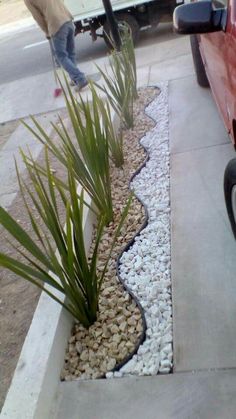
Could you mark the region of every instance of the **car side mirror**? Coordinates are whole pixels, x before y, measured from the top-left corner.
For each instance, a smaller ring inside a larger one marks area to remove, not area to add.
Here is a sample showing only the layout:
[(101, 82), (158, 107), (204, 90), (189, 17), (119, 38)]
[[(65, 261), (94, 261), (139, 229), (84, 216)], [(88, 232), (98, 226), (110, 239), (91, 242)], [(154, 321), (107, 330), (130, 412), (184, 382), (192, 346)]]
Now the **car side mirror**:
[(224, 8), (215, 10), (213, 9), (211, 0), (204, 0), (178, 6), (175, 10), (173, 17), (173, 23), (175, 32), (181, 34), (185, 34), (206, 33), (220, 31), (224, 29), (225, 15), (226, 11)]

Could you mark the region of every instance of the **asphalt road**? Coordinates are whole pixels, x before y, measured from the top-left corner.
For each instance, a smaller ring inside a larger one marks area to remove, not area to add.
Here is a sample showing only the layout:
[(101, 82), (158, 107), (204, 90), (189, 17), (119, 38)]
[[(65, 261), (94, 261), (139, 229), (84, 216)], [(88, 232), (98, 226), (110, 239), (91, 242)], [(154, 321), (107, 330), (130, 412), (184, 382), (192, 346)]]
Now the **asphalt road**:
[[(44, 35), (38, 28), (34, 27), (34, 28), (13, 34), (0, 40), (0, 84), (2, 84), (25, 77), (42, 73), (49, 71), (51, 67), (51, 59), (48, 41), (46, 40)], [(106, 54), (107, 53), (107, 49), (102, 38), (93, 43), (88, 33), (76, 36), (76, 46), (77, 60), (82, 62), (91, 59), (95, 59)]]
[[(12, 34), (8, 36), (0, 37), (0, 84), (4, 84), (9, 82), (15, 80), (46, 72), (51, 69), (51, 58), (48, 44), (43, 34), (36, 26), (32, 28)], [(102, 38), (98, 38), (96, 42), (92, 42), (90, 35), (86, 33), (76, 37), (76, 51), (78, 63), (91, 60), (95, 60), (106, 55), (108, 52), (107, 48)], [(138, 46), (139, 47), (162, 41), (163, 39), (174, 38), (175, 36), (172, 31), (172, 25), (171, 24), (160, 24), (155, 30), (142, 32)]]

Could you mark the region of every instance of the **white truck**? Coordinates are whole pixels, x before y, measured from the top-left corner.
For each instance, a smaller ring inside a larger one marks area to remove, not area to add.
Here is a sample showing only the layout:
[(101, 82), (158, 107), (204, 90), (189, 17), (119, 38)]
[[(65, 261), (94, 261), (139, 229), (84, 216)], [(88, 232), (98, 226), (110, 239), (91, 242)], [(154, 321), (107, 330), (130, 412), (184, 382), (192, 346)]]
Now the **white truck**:
[[(138, 40), (140, 31), (157, 25), (161, 21), (168, 21), (172, 20), (172, 16), (174, 9), (177, 5), (182, 4), (185, 0), (152, 0), (154, 1), (137, 0), (133, 1), (129, 0), (111, 0), (111, 4), (117, 21), (127, 22), (126, 23), (129, 27), (135, 44)], [(74, 17), (74, 21), (76, 28), (76, 34), (89, 31), (94, 41), (99, 37), (103, 37), (108, 46), (110, 46), (109, 37), (110, 39), (110, 28), (105, 13), (102, 0), (65, 0), (66, 5)]]

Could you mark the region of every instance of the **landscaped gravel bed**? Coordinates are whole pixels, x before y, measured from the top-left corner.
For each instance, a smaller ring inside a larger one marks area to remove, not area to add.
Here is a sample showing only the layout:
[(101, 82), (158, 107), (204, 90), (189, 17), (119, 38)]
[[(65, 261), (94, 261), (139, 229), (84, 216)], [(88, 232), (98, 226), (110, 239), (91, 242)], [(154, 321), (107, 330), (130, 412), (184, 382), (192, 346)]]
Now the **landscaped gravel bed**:
[[(135, 301), (124, 288), (116, 276), (116, 266), (117, 258), (124, 246), (132, 240), (142, 226), (146, 218), (144, 208), (138, 200), (134, 199), (127, 218), (126, 223), (123, 227), (109, 265), (105, 281), (102, 288), (99, 304), (100, 311), (96, 323), (87, 330), (77, 322), (73, 328), (65, 359), (65, 364), (61, 376), (62, 380), (97, 378), (103, 376), (109, 371), (113, 370), (129, 356), (137, 350), (139, 342), (143, 335), (143, 324), (140, 309)], [(112, 189), (114, 209), (114, 222), (107, 227), (100, 247), (98, 269), (102, 269), (111, 244), (114, 230), (119, 220), (122, 209), (130, 193), (129, 184), (131, 178), (145, 160), (146, 154), (139, 142), (143, 135), (154, 126), (154, 121), (145, 115), (144, 110), (148, 103), (156, 97), (159, 91), (155, 87), (139, 90), (139, 98), (134, 108), (135, 122), (135, 129), (124, 131), (124, 145), (125, 163), (122, 169), (118, 169), (112, 166), (111, 171)], [(119, 371), (114, 374), (119, 375)]]

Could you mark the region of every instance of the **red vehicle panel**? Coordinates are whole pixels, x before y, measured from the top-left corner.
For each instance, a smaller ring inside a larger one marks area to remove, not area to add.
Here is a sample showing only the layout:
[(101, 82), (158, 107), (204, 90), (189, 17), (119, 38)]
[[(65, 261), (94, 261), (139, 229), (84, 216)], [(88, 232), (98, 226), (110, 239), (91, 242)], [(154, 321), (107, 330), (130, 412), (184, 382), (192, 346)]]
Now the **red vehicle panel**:
[(213, 2), (213, 6), (215, 2), (219, 7), (227, 7), (227, 19), (226, 30), (218, 32), (199, 35), (198, 37), (201, 54), (203, 60), (210, 85), (216, 102), (224, 121), (227, 130), (230, 134), (235, 145), (236, 143), (236, 53), (236, 18), (235, 14), (236, 8), (236, 0), (230, 0), (226, 2), (221, 1)]
[(176, 31), (182, 34), (189, 34), (194, 38), (191, 44), (196, 73), (199, 84), (204, 87), (209, 83), (216, 102), (224, 121), (227, 131), (230, 133), (233, 143), (236, 144), (236, 0), (210, 0), (197, 1), (193, 0), (193, 3), (180, 6), (175, 10), (174, 17), (174, 27)]
[[(174, 27), (177, 32), (181, 34), (190, 34), (190, 40), (195, 70), (198, 83), (202, 87), (208, 87), (210, 83), (212, 91), (228, 132), (229, 132), (236, 149), (236, 0), (201, 0), (178, 7), (174, 13)], [(226, 206), (231, 227), (236, 240), (236, 158), (233, 158), (228, 164), (225, 170), (224, 177), (224, 190)]]

